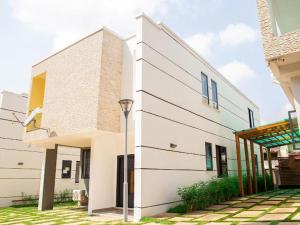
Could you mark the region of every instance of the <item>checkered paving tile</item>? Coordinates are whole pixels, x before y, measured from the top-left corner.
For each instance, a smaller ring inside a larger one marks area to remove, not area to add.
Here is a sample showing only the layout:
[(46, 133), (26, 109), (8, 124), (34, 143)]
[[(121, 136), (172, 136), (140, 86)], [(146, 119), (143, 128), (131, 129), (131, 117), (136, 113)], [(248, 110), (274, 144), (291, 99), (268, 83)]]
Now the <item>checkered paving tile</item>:
[[(211, 206), (206, 209), (190, 212), (183, 215), (172, 213), (164, 213), (151, 218), (145, 218), (139, 223), (134, 224), (156, 225), (160, 224), (181, 225), (228, 225), (232, 224), (237, 225), (266, 225), (264, 224), (293, 225), (300, 224), (300, 189), (288, 189), (286, 190), (281, 190), (238, 198), (215, 205)], [(122, 224), (121, 218), (104, 215), (89, 217), (85, 208), (77, 208), (72, 204), (56, 206), (53, 210), (38, 212), (36, 207), (0, 208), (0, 225), (87, 225), (92, 224), (105, 225)]]

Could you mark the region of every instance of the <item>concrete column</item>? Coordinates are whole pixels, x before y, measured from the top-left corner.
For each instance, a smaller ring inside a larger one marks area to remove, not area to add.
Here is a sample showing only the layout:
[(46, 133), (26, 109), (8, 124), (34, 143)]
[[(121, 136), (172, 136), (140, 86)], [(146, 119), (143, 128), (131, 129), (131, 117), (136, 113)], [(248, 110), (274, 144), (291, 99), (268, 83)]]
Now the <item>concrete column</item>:
[(40, 183), (40, 188), (39, 197), (38, 210), (42, 211), (44, 210), (53, 209), (54, 196), (55, 182), (56, 167), (57, 155), (57, 148), (55, 149), (47, 149), (45, 150), (44, 159), (42, 166), (41, 176)]
[(299, 128), (300, 126), (300, 76), (295, 77), (291, 78), (291, 87), (293, 94), (294, 99), (294, 103), (297, 115), (298, 123)]

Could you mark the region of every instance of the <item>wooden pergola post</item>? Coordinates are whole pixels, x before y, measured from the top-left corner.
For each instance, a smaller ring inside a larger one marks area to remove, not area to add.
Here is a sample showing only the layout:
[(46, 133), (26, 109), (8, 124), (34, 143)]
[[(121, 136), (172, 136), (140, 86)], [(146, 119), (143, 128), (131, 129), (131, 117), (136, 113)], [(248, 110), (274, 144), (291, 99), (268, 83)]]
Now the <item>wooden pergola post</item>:
[(252, 185), (252, 181), (251, 177), (250, 168), (249, 155), (248, 150), (247, 139), (243, 139), (244, 141), (244, 148), (245, 154), (246, 166), (247, 182), (248, 190), (248, 194), (252, 194), (253, 192)]
[(244, 192), (243, 183), (243, 179), (242, 166), (241, 161), (240, 144), (240, 140), (238, 136), (239, 135), (235, 135), (236, 143), (236, 150), (237, 164), (238, 176), (239, 180), (239, 184), (240, 196), (244, 196), (245, 195)]
[(264, 160), (263, 146), (262, 145), (258, 145), (260, 146), (260, 150), (261, 164), (262, 174), (264, 182), (264, 190), (267, 191), (266, 177), (265, 175)]
[(271, 155), (270, 148), (267, 148), (268, 155), (268, 159), (269, 171), (271, 177), (272, 185), (273, 187), (274, 185), (273, 175), (272, 166)]
[(253, 187), (254, 193), (257, 193), (257, 183), (256, 168), (256, 163), (254, 151), (254, 145), (253, 141), (250, 141), (250, 148), (251, 154), (251, 158), (252, 164), (251, 162), (252, 167), (252, 171), (253, 183)]

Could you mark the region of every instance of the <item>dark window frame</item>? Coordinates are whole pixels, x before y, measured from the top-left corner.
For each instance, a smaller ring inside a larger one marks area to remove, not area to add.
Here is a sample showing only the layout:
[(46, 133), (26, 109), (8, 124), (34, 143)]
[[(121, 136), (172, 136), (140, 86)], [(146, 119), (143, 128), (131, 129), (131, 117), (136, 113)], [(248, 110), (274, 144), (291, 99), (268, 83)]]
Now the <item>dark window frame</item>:
[(81, 164), (80, 166), (80, 161), (76, 161), (75, 174), (75, 183), (79, 183), (80, 179), (80, 168)]
[[(217, 145), (215, 146), (216, 150), (216, 154), (217, 170), (217, 177), (220, 178), (226, 176), (228, 176), (228, 161), (227, 148), (223, 146)], [(223, 162), (222, 155), (224, 155), (225, 159)]]
[(89, 149), (81, 149), (81, 178), (84, 179), (89, 179), (90, 177), (90, 162), (91, 156), (90, 158), (91, 152), (91, 150)]
[[(209, 90), (208, 81), (208, 77), (205, 73), (201, 72), (201, 76), (202, 90), (202, 96), (206, 98), (207, 98), (209, 104)], [(205, 92), (206, 90), (206, 94)]]
[[(212, 143), (206, 142), (205, 143), (205, 148), (206, 164), (206, 170), (209, 171), (213, 171), (213, 162), (212, 147)], [(210, 161), (211, 167), (207, 166), (210, 164), (208, 162)], [(209, 154), (207, 153), (210, 152)], [(211, 148), (208, 148), (209, 147)]]
[(249, 108), (248, 109), (249, 122), (250, 128), (254, 128), (255, 126), (254, 118), (254, 114), (252, 110)]
[(217, 82), (215, 80), (211, 79), (211, 83), (212, 95), (212, 102), (215, 103), (216, 103), (217, 107), (216, 106), (217, 110), (219, 108), (218, 97), (218, 91)]
[[(72, 167), (72, 160), (62, 160), (62, 169), (61, 178), (64, 179), (71, 179)], [(68, 166), (70, 168), (69, 171), (68, 170), (65, 174), (64, 171)]]

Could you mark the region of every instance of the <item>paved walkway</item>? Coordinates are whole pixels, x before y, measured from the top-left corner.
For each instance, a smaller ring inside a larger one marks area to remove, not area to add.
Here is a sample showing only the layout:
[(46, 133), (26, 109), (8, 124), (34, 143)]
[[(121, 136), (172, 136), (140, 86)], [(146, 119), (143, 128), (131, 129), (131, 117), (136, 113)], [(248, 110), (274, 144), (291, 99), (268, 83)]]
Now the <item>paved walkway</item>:
[[(186, 225), (228, 225), (232, 224), (247, 225), (263, 225), (267, 224), (292, 225), (300, 224), (300, 189), (291, 189), (287, 190), (281, 190), (270, 193), (260, 194), (234, 199), (221, 204), (212, 206), (204, 210), (196, 211), (182, 215), (176, 214), (163, 214), (153, 218), (144, 218), (140, 224), (151, 225), (163, 224)], [(65, 224), (70, 224), (74, 225), (79, 224), (122, 224), (120, 218), (112, 214), (105, 214), (98, 216), (88, 217), (86, 209), (78, 208), (71, 205), (67, 206), (56, 206), (53, 211), (48, 211), (38, 212), (36, 207), (30, 207), (14, 208), (12, 207), (0, 209), (0, 224), (11, 224), (15, 225), (40, 224), (46, 225)]]

